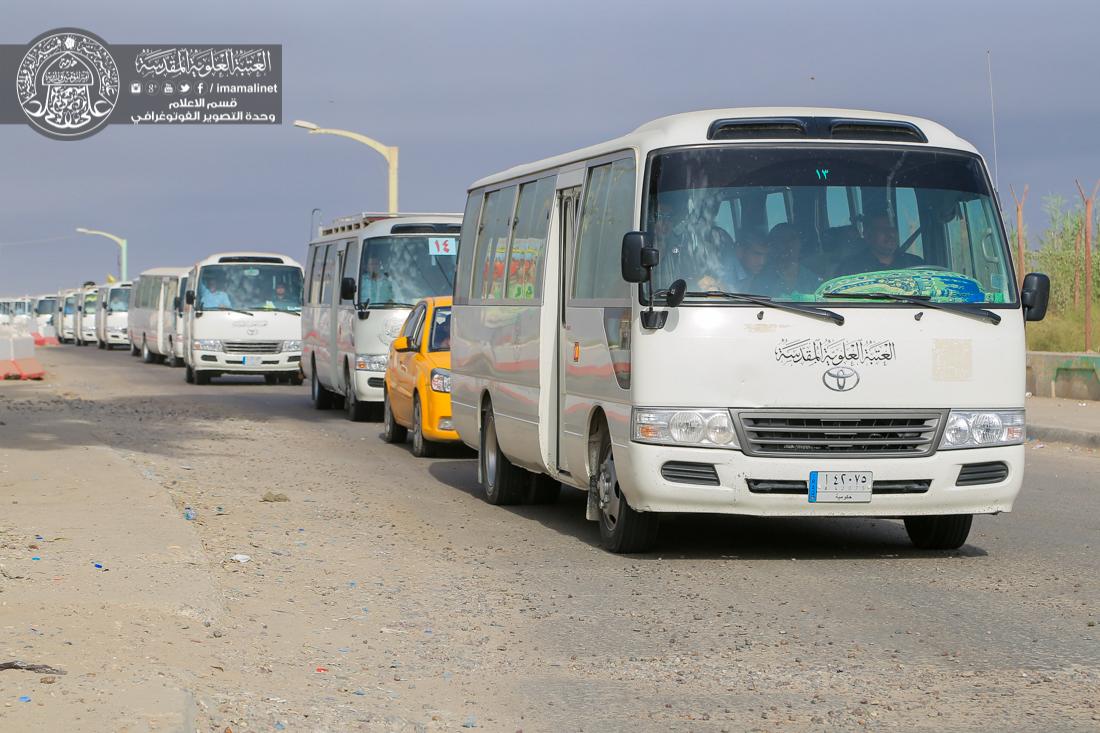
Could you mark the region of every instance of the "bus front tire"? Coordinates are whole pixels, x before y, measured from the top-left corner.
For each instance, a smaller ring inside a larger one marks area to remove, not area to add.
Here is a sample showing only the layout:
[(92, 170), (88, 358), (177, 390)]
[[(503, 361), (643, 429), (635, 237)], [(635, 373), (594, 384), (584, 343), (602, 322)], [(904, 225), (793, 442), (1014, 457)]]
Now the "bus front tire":
[(195, 381), (195, 373), (191, 366), (186, 366), (185, 371), (185, 382), (192, 385)]
[(349, 368), (345, 368), (345, 375), (346, 395), (344, 399), (344, 406), (347, 419), (353, 422), (363, 422), (367, 420), (369, 416), (369, 403), (364, 403), (359, 401), (355, 393), (355, 388)]
[(612, 553), (639, 553), (649, 551), (656, 543), (659, 527), (659, 516), (650, 512), (639, 512), (633, 509), (621, 491), (615, 470), (612, 450), (605, 437), (605, 444), (600, 451), (601, 457), (598, 470), (590, 490), (597, 492), (601, 541), (604, 548)]
[(522, 500), (530, 478), (526, 471), (513, 465), (500, 449), (495, 428), (495, 419), (491, 407), (485, 412), (481, 433), (481, 446), (479, 457), (485, 501), (493, 505), (502, 505), (515, 504)]
[(973, 514), (906, 517), (904, 523), (908, 536), (915, 547), (928, 550), (950, 550), (960, 548), (966, 541), (972, 526)]
[(335, 401), (335, 395), (321, 384), (319, 380), (316, 365), (315, 363), (311, 372), (311, 396), (315, 409), (320, 410), (327, 410), (333, 408)]
[(140, 348), (131, 341), (130, 344), (130, 355), (135, 357), (140, 355)]
[(194, 384), (199, 385), (207, 385), (211, 383), (212, 376), (209, 371), (193, 370), (193, 374)]

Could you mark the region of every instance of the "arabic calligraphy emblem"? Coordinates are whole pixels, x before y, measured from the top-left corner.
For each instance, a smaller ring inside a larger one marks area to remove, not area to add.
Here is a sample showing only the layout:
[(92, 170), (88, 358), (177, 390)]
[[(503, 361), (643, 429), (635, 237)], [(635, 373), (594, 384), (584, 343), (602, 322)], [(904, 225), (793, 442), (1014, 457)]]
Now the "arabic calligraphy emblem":
[(856, 387), (860, 380), (858, 372), (849, 367), (841, 366), (828, 369), (823, 375), (823, 383), (829, 390), (840, 392), (848, 391)]
[(77, 29), (57, 29), (40, 36), (31, 43), (17, 70), (16, 88), (19, 104), (35, 130), (50, 137), (71, 140), (86, 137), (97, 131), (106, 123), (118, 100), (120, 80), (118, 66), (104, 43), (89, 32)]

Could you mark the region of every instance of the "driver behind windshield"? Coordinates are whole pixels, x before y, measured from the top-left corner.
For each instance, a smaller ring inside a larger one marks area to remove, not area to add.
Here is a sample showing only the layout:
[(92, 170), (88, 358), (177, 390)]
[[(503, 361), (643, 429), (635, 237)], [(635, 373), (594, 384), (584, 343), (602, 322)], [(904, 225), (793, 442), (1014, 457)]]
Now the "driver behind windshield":
[(900, 250), (898, 230), (891, 218), (886, 212), (870, 214), (864, 221), (864, 234), (865, 250), (845, 259), (839, 264), (837, 274), (850, 274), (916, 267), (923, 265), (924, 261), (919, 257)]
[(394, 294), (393, 285), (388, 272), (383, 271), (378, 257), (369, 256), (366, 266), (361, 278), (360, 296), (363, 303), (384, 303), (394, 301)]
[(225, 308), (233, 307), (228, 294), (224, 289), (224, 284), (221, 274), (211, 273), (200, 281), (200, 298), (201, 304), (204, 309)]

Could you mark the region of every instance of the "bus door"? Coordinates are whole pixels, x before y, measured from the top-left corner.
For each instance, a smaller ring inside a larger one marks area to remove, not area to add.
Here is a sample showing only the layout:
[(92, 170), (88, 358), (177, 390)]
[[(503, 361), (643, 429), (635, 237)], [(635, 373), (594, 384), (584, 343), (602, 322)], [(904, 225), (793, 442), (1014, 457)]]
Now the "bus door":
[(559, 254), (557, 321), (557, 359), (553, 386), (556, 404), (556, 422), (552, 438), (556, 454), (558, 471), (569, 473), (569, 465), (562, 447), (562, 431), (568, 426), (564, 412), (567, 383), (568, 365), (573, 358), (573, 341), (571, 337), (566, 308), (574, 255), (577, 214), (581, 187), (579, 186), (557, 190), (557, 250)]

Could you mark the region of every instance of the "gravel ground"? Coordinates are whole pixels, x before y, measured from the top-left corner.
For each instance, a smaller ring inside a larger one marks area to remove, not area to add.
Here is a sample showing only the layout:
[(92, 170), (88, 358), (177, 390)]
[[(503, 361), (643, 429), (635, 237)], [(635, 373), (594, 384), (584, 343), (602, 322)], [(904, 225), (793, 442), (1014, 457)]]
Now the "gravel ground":
[[(197, 535), (201, 580), (191, 580), (204, 617), (182, 612), (150, 619), (147, 644), (124, 644), (114, 652), (143, 674), (173, 681), (194, 705), (194, 728), (202, 731), (349, 730), (633, 731), (638, 730), (1100, 730), (1100, 663), (1096, 553), (1100, 523), (1100, 455), (1063, 445), (1031, 446), (1026, 488), (1013, 514), (977, 519), (970, 543), (957, 552), (923, 553), (910, 548), (900, 522), (863, 520), (773, 520), (680, 516), (666, 525), (658, 553), (618, 557), (599, 550), (597, 525), (585, 521), (583, 495), (567, 491), (555, 506), (496, 508), (481, 501), (471, 454), (458, 447), (440, 459), (416, 460), (405, 447), (383, 444), (376, 424), (351, 424), (338, 412), (314, 412), (304, 389), (236, 380), (200, 387), (184, 384), (181, 370), (144, 365), (124, 354), (68, 347), (43, 353), (51, 377), (41, 385), (0, 385), (0, 422), (34, 424), (21, 445), (41, 461), (61, 428), (124, 459)], [(8, 525), (0, 514), (0, 562), (11, 564), (29, 528)], [(21, 625), (8, 614), (0, 626), (9, 636)]]

